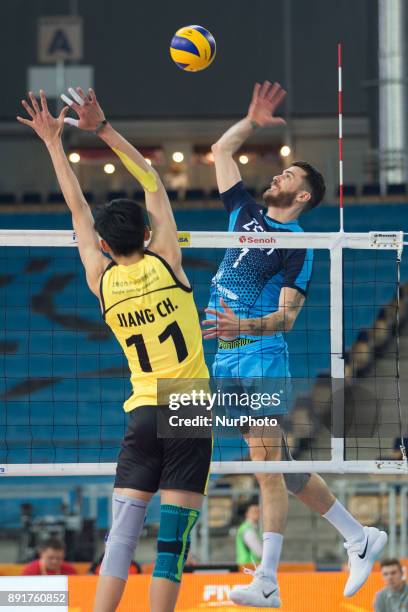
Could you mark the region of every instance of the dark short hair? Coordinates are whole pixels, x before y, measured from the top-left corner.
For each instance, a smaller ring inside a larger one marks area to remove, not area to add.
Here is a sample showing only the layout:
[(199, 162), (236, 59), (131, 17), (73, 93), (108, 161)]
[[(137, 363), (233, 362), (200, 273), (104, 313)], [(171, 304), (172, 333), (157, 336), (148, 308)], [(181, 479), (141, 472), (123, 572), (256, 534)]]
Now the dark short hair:
[(145, 212), (144, 208), (137, 202), (129, 199), (116, 199), (96, 209), (94, 227), (101, 238), (106, 241), (114, 254), (121, 256), (127, 256), (143, 249), (146, 225)]
[(39, 548), (38, 546), (39, 551), (43, 551), (50, 548), (54, 550), (64, 551), (65, 549), (64, 545), (61, 541), (56, 538), (48, 538), (40, 543)]
[(383, 559), (380, 563), (380, 567), (382, 568), (388, 566), (397, 565), (402, 573), (402, 567), (400, 562), (399, 559), (395, 558), (385, 558), (387, 559)]
[(307, 184), (310, 191), (311, 197), (304, 210), (309, 210), (317, 206), (321, 202), (324, 197), (326, 189), (324, 178), (320, 172), (310, 164), (304, 161), (294, 161), (291, 165), (301, 168), (305, 173), (306, 175), (304, 179)]

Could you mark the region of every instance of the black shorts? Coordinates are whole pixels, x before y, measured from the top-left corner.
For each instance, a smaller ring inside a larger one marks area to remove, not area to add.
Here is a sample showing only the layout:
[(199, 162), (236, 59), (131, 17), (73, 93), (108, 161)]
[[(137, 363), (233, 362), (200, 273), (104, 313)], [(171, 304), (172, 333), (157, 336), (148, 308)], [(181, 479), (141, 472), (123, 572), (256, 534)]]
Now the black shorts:
[(171, 489), (189, 491), (204, 494), (206, 489), (212, 453), (212, 440), (208, 438), (157, 438), (157, 406), (142, 406), (131, 411), (128, 426), (118, 459), (115, 482), (115, 488), (129, 488), (149, 492), (155, 492), (160, 489)]

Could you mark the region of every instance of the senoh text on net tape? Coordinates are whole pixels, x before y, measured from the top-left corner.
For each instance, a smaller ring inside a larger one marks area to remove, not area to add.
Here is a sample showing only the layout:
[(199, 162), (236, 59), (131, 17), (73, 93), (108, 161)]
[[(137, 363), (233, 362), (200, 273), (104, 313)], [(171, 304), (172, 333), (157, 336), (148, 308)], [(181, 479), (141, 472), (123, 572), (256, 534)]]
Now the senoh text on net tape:
[(256, 237), (250, 236), (240, 235), (238, 239), (241, 244), (268, 244), (266, 245), (276, 244), (276, 239), (272, 237)]

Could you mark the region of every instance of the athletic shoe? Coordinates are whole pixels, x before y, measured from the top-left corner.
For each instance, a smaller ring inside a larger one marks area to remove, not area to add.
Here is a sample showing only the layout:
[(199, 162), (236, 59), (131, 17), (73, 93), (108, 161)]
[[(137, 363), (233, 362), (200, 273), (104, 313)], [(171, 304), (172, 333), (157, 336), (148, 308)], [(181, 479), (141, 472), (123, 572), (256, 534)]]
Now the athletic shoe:
[(387, 543), (388, 537), (385, 532), (373, 527), (364, 527), (365, 539), (357, 541), (346, 541), (344, 545), (348, 553), (349, 559), (349, 576), (344, 591), (344, 597), (351, 597), (363, 586), (370, 574), (374, 563), (381, 553)]
[(271, 579), (265, 576), (260, 565), (255, 571), (244, 567), (244, 572), (253, 575), (253, 581), (247, 586), (238, 586), (233, 588), (230, 593), (230, 600), (237, 605), (252, 607), (273, 608), (281, 608), (281, 603), (278, 585)]

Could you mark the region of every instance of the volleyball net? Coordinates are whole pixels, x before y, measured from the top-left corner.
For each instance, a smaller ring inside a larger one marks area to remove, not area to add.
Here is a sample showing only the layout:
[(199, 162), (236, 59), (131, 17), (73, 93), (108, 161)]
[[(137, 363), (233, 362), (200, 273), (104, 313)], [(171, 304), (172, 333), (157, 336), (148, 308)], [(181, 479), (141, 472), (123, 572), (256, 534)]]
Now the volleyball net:
[[(287, 440), (296, 461), (248, 461), (248, 446), (239, 429), (226, 434), (225, 428), (215, 429), (212, 473), (299, 472), (406, 473), (407, 469), (405, 446), (408, 430), (404, 404), (405, 384), (400, 370), (401, 334), (408, 311), (407, 272), (402, 264), (403, 233), (387, 232), (282, 233), (179, 232), (179, 241), (183, 249), (183, 264), (192, 285), (201, 319), (208, 302), (211, 283), (226, 249), (237, 249), (238, 257), (247, 249), (314, 249), (314, 269), (307, 298), (293, 329), (284, 334), (288, 347), (291, 377), (282, 383), (291, 385), (291, 401), (283, 422)], [(88, 290), (73, 231), (0, 230), (0, 254), (3, 272), (0, 277), (2, 366), (0, 372), (0, 474), (5, 475), (112, 475), (127, 419), (121, 406), (130, 394), (129, 372), (120, 348), (102, 319), (97, 300)], [(211, 369), (217, 350), (216, 340), (204, 342), (206, 361)], [(261, 380), (260, 390), (271, 382)]]

